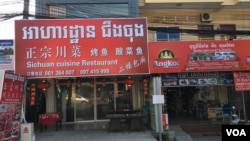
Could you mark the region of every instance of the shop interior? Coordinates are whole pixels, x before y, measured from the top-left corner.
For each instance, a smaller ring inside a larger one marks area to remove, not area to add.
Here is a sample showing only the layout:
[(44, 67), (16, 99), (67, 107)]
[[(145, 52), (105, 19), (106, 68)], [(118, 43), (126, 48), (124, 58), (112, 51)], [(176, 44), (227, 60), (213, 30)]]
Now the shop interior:
[[(53, 89), (53, 92), (44, 91), (39, 84), (44, 80), (42, 79), (36, 79), (28, 80), (26, 90), (26, 109), (25, 107), (26, 119), (29, 122), (36, 122), (39, 114), (47, 112), (48, 107), (48, 96), (54, 97), (54, 100), (50, 102), (54, 111), (63, 113), (63, 123), (86, 122), (92, 122), (109, 120), (106, 115), (110, 111), (129, 109), (134, 109), (147, 110), (150, 108), (145, 108), (151, 103), (147, 100), (151, 97), (148, 94), (148, 81), (143, 81), (148, 77), (143, 77), (133, 77), (130, 83), (135, 83), (130, 87), (124, 83), (128, 77), (122, 77), (115, 79), (112, 77), (85, 78), (63, 79), (51, 79), (51, 84), (50, 89)], [(235, 91), (234, 86), (232, 85), (210, 85), (208, 86), (198, 86), (176, 87), (162, 87), (162, 94), (164, 94), (165, 102), (163, 105), (163, 113), (168, 113), (169, 124), (182, 124), (204, 121), (225, 123), (223, 112), (223, 106), (227, 104), (236, 108), (241, 121), (245, 121), (248, 122), (250, 110), (250, 105), (245, 104), (250, 102), (249, 91), (241, 92)], [(45, 83), (42, 87), (46, 87)]]
[(142, 76), (125, 76), (121, 77), (99, 77), (77, 78), (66, 78), (44, 79), (34, 79), (28, 80), (26, 88), (26, 109), (25, 107), (26, 115), (26, 120), (29, 122), (37, 122), (39, 114), (47, 113), (46, 108), (48, 111), (48, 106), (56, 112), (62, 112), (62, 123), (86, 122), (90, 122), (103, 121), (108, 120), (107, 115), (110, 111), (117, 111), (126, 109), (131, 110), (140, 110), (143, 108), (144, 104), (143, 100), (145, 96), (143, 89), (147, 88), (148, 91), (148, 85), (145, 87), (144, 80), (148, 77)]
[(245, 114), (250, 112), (250, 107), (244, 103), (250, 102), (249, 92), (237, 92), (234, 90), (234, 86), (192, 86), (188, 87), (163, 87), (163, 93), (165, 97), (165, 101), (164, 108), (163, 112), (169, 114), (169, 124), (177, 124), (181, 122), (176, 120), (178, 119), (184, 122), (194, 122), (199, 121), (222, 122), (228, 122), (225, 115), (226, 111), (226, 108), (232, 108), (233, 105), (237, 111), (237, 115), (239, 115), (240, 121), (248, 121), (249, 115)]

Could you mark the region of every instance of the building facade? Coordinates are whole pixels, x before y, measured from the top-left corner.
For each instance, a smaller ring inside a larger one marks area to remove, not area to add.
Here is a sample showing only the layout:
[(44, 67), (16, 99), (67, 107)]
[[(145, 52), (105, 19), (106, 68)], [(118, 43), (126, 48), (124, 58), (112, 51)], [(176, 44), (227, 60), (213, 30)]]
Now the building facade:
[[(247, 121), (250, 108), (246, 106), (249, 101), (248, 92), (235, 92), (233, 84), (220, 86), (216, 85), (188, 85), (184, 88), (183, 86), (177, 85), (175, 87), (163, 84), (166, 75), (176, 75), (176, 73), (180, 75), (187, 72), (167, 72), (154, 73), (150, 76), (149, 74), (132, 74), (121, 75), (117, 77), (104, 75), (103, 76), (73, 77), (47, 77), (29, 79), (27, 85), (26, 116), (29, 121), (36, 121), (38, 113), (51, 112), (63, 112), (65, 117), (62, 121), (66, 123), (77, 122), (108, 121), (106, 114), (111, 110), (122, 109), (128, 107), (135, 109), (151, 109), (151, 120), (155, 118), (151, 97), (156, 91), (146, 92), (150, 95), (144, 93), (143, 79), (151, 79), (149, 88), (158, 89), (153, 85), (155, 82), (155, 75), (161, 75), (161, 91), (167, 99), (163, 109), (170, 114), (180, 112), (189, 113), (188, 109), (183, 107), (184, 103), (189, 103), (192, 101), (178, 102), (182, 99), (186, 99), (184, 92), (190, 91), (188, 95), (192, 95), (195, 88), (199, 88), (205, 96), (210, 97), (209, 90), (213, 89), (213, 94), (216, 93), (212, 100), (217, 102), (214, 107), (219, 107), (226, 102), (236, 106), (240, 110), (242, 119)], [(50, 1), (36, 0), (36, 19), (81, 19), (116, 18), (127, 18), (146, 17), (148, 29), (148, 42), (196, 41), (200, 43), (207, 41), (221, 40), (225, 41), (234, 40), (248, 40), (250, 19), (250, 10), (248, 9), (250, 2), (238, 0), (239, 2), (223, 0), (205, 1), (199, 2), (190, 0), (185, 2), (179, 1), (174, 2), (170, 1), (132, 0), (100, 0), (94, 1), (86, 0), (80, 1), (76, 0), (71, 2), (59, 0), (48, 0)], [(38, 85), (44, 81), (49, 82), (50, 87), (46, 87), (46, 93), (40, 89), (38, 89), (34, 106), (31, 104), (32, 84)], [(129, 75), (134, 78), (133, 86), (130, 90), (124, 84)], [(220, 74), (216, 71), (207, 71), (199, 76), (202, 78), (211, 76), (207, 72)], [(220, 72), (229, 73), (233, 76), (233, 72), (228, 70), (219, 70)], [(109, 95), (115, 95), (114, 91), (118, 92), (118, 97), (109, 97)], [(198, 71), (191, 74), (198, 76)], [(36, 116), (32, 115), (36, 112)], [(192, 108), (190, 106), (190, 113)]]
[[(190, 0), (185, 1), (181, 0), (172, 1), (170, 0), (140, 0), (139, 5), (140, 17), (147, 17), (148, 21), (148, 33), (149, 43), (156, 44), (151, 48), (155, 48), (162, 45), (161, 49), (167, 48), (173, 51), (172, 46), (175, 48), (183, 48), (176, 51), (177, 52), (185, 52), (186, 55), (192, 52), (184, 51), (186, 47), (174, 43), (179, 41), (182, 42), (196, 41), (197, 44), (201, 44), (212, 41), (249, 40), (249, 27), (250, 21), (248, 17), (250, 13), (248, 8), (250, 1), (246, 0), (233, 1), (229, 0), (206, 0), (202, 1)], [(206, 111), (209, 114), (205, 117), (214, 120), (221, 119), (220, 107), (226, 103), (236, 106), (240, 110), (241, 116), (241, 120), (247, 121), (249, 117), (249, 97), (248, 95), (249, 91), (236, 91), (233, 84), (211, 85), (204, 86), (193, 84), (193, 80), (197, 77), (201, 79), (206, 78), (213, 78), (214, 76), (208, 73), (218, 73), (220, 77), (227, 77), (221, 75), (224, 73), (229, 73), (231, 80), (234, 72), (232, 69), (220, 69), (221, 74), (214, 70), (205, 70), (194, 73), (177, 73), (178, 71), (168, 71), (164, 72), (159, 70), (156, 71), (163, 74), (161, 78), (162, 88), (162, 92), (165, 96), (166, 102), (162, 110), (170, 115), (168, 116), (179, 114), (181, 117), (183, 112), (188, 113), (195, 109), (192, 99), (196, 89), (199, 89), (199, 93), (206, 97), (214, 96), (211, 101), (214, 101), (206, 106), (214, 105), (214, 109)], [(176, 57), (178, 59), (182, 59), (186, 60), (183, 53), (183, 55)], [(215, 68), (217, 66), (210, 65)], [(150, 44), (148, 49), (151, 49)], [(183, 62), (187, 65), (189, 63)], [(152, 53), (153, 50), (148, 52)], [(201, 51), (204, 53), (207, 51)], [(175, 53), (176, 56), (179, 54)], [(165, 44), (164, 42), (169, 42)], [(152, 69), (150, 73), (152, 74)], [(153, 119), (155, 115), (151, 118)], [(189, 71), (181, 71), (185, 72)]]
[[(142, 89), (142, 80), (148, 77), (148, 73), (142, 73), (142, 75), (134, 73), (121, 75), (94, 75), (101, 72), (94, 70), (85, 73), (93, 74), (89, 76), (83, 76), (84, 74), (72, 77), (39, 77), (29, 79), (27, 83), (26, 117), (28, 121), (36, 122), (39, 114), (41, 113), (56, 112), (63, 112), (63, 123), (83, 122), (109, 121), (106, 116), (109, 111), (116, 110), (120, 110), (125, 108), (134, 109), (141, 109), (144, 105), (143, 99), (145, 98)], [(130, 0), (109, 0), (105, 1), (101, 0), (93, 1), (86, 0), (80, 1), (76, 0), (71, 2), (58, 0), (44, 1), (37, 0), (36, 3), (36, 18), (44, 20), (47, 19), (73, 19), (77, 21), (76, 19), (87, 19), (85, 20), (98, 19), (131, 18), (138, 17), (139, 12), (138, 1)], [(32, 89), (37, 88), (35, 91), (36, 95), (34, 101), (32, 101)], [(44, 92), (40, 87), (39, 89), (39, 84), (44, 86), (49, 85)], [(59, 72), (63, 76), (63, 71)], [(118, 63), (114, 61), (113, 64)]]

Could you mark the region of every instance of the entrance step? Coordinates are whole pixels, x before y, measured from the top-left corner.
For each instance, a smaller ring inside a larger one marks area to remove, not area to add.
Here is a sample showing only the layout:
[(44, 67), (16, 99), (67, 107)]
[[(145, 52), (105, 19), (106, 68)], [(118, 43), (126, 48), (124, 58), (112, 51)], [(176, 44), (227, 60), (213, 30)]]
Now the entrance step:
[(193, 140), (189, 134), (188, 134), (184, 131), (182, 129), (179, 125), (171, 125), (173, 126), (169, 126), (171, 127), (169, 128), (171, 132), (174, 132), (174, 141), (193, 141)]
[(182, 130), (186, 132), (187, 133), (199, 133), (214, 132), (221, 132), (221, 124), (213, 124), (209, 123), (206, 123), (202, 124), (189, 124), (181, 125)]

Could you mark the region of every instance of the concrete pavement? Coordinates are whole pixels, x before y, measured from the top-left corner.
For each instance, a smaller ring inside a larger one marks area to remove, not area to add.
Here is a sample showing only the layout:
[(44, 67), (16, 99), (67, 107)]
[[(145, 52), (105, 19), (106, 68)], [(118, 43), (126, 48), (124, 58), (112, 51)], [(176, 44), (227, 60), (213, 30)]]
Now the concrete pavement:
[(173, 125), (172, 127), (171, 125), (169, 132), (173, 132), (172, 133), (174, 137), (174, 141), (221, 141), (221, 133), (217, 132), (219, 131), (213, 132), (206, 132), (192, 133), (188, 133), (184, 132), (180, 126), (178, 125)]
[(209, 133), (191, 133), (189, 134), (191, 137), (193, 141), (221, 141), (221, 133), (216, 132), (213, 132)]
[(148, 131), (124, 132), (111, 132), (109, 133), (105, 130), (78, 130), (64, 131), (66, 130), (60, 131), (53, 131), (49, 130), (51, 131), (37, 132), (35, 133), (36, 137), (36, 141), (156, 141), (156, 138), (152, 135), (151, 131), (146, 130)]
[[(66, 129), (55, 131), (55, 128), (49, 128), (41, 133), (39, 130), (35, 131), (36, 141), (157, 141), (152, 131), (147, 129), (143, 131), (135, 131), (127, 132), (129, 131), (119, 132), (108, 132), (108, 131), (104, 129), (94, 130), (93, 129), (89, 130), (83, 130), (77, 129), (79, 130)], [(188, 134), (181, 130), (182, 129), (178, 126), (173, 126), (170, 131), (173, 133), (172, 131), (175, 130), (174, 132), (174, 136), (171, 141), (221, 141), (221, 137), (220, 133), (216, 132), (206, 133), (190, 133)]]

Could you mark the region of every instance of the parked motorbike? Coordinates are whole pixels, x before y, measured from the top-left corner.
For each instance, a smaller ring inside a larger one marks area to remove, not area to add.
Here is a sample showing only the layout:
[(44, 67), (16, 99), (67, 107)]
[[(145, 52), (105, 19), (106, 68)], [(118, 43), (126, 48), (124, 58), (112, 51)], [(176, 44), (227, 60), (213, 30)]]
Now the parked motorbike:
[(232, 108), (230, 122), (231, 125), (238, 125), (240, 121), (240, 115), (238, 111), (239, 110), (236, 110), (235, 106), (232, 106)]

